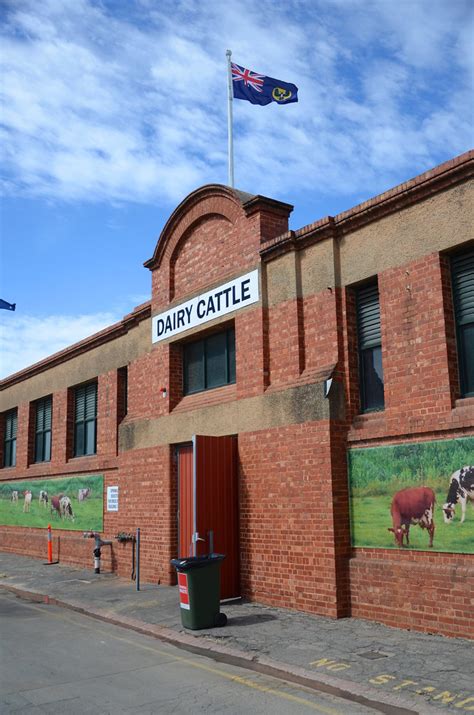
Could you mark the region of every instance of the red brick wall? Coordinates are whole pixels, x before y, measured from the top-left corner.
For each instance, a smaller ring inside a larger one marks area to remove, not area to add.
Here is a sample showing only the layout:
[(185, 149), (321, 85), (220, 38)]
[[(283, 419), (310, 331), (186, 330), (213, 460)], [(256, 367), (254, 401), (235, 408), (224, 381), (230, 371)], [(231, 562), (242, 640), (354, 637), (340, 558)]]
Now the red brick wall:
[(328, 422), (322, 421), (317, 423), (303, 424), (239, 435), (241, 579), (243, 595), (268, 604), (332, 616), (339, 615), (338, 588), (343, 590), (343, 601), (347, 602), (347, 593), (344, 585), (337, 582), (334, 540), (335, 522), (332, 500), (331, 466), (332, 462)]
[(379, 621), (391, 626), (474, 639), (474, 620), (472, 616), (472, 595), (474, 591), (474, 570), (473, 557), (468, 555), (418, 552), (397, 552), (378, 549), (357, 549), (351, 564), (350, 572), (353, 616)]

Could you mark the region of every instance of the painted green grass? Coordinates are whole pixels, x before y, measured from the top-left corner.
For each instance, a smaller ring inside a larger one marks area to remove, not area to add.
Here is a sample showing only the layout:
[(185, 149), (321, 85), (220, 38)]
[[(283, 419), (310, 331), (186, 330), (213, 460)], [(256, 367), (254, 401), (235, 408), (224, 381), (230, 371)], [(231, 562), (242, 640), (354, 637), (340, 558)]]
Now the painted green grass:
[[(391, 498), (388, 494), (383, 496), (361, 496), (351, 500), (352, 537), (354, 546), (359, 547), (388, 548), (397, 548), (393, 533), (386, 530), (393, 525), (390, 512)], [(461, 525), (460, 520), (461, 508), (457, 506), (455, 520), (450, 524), (444, 524), (441, 506), (444, 502), (446, 495), (445, 491), (437, 491), (434, 517), (435, 529), (433, 551), (439, 551), (457, 553), (474, 553), (474, 508), (468, 501), (465, 522)], [(429, 550), (429, 536), (427, 531), (422, 529), (418, 526), (410, 526), (410, 550)]]
[[(90, 530), (103, 531), (103, 475), (89, 475), (59, 478), (13, 481), (0, 483), (0, 524), (4, 525), (37, 528), (46, 528), (49, 523), (55, 528), (81, 531)], [(38, 502), (39, 493), (42, 489), (46, 490), (50, 500), (53, 495), (64, 494), (70, 497), (75, 520), (60, 519), (58, 515), (51, 513), (50, 502), (46, 508)], [(31, 490), (33, 497), (29, 512), (23, 512), (24, 501), (23, 494), (24, 490)], [(83, 501), (78, 502), (78, 488), (88, 488), (92, 489), (92, 496)], [(17, 490), (19, 494), (19, 499), (17, 503), (11, 501), (12, 490)]]

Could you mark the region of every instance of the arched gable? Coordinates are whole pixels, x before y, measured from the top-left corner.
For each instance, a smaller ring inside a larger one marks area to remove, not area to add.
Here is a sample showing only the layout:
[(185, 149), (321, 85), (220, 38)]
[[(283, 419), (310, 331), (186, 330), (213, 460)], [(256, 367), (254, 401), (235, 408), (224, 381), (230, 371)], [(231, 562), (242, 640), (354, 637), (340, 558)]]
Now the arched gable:
[(153, 255), (144, 265), (151, 270), (159, 268), (164, 260), (169, 259), (185, 234), (189, 233), (189, 229), (193, 226), (204, 220), (206, 216), (220, 216), (234, 225), (238, 218), (245, 215), (243, 205), (254, 198), (251, 194), (247, 194), (223, 185), (211, 185), (203, 186), (190, 194), (183, 200), (171, 215), (161, 233)]
[[(160, 236), (153, 257), (144, 264), (153, 272), (153, 291), (154, 301), (162, 304), (184, 296), (200, 288), (207, 282), (218, 280), (229, 271), (229, 266), (235, 265), (243, 224), (248, 218), (243, 204), (252, 200), (253, 196), (219, 185), (207, 185), (190, 194), (175, 210), (166, 224)], [(258, 238), (254, 246), (258, 247)]]

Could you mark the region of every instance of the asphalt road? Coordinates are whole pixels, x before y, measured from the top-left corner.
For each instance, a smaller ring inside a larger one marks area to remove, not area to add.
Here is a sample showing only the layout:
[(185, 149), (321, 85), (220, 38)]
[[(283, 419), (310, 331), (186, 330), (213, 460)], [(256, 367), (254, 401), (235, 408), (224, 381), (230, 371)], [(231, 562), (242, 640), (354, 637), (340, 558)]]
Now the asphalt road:
[(0, 712), (4, 715), (11, 713), (70, 715), (86, 713), (119, 715), (123, 713), (187, 713), (250, 713), (254, 714), (323, 713), (327, 715), (370, 713), (374, 711), (354, 703), (278, 680), (256, 673), (191, 654), (148, 637), (49, 605), (26, 602), (10, 594), (0, 594)]

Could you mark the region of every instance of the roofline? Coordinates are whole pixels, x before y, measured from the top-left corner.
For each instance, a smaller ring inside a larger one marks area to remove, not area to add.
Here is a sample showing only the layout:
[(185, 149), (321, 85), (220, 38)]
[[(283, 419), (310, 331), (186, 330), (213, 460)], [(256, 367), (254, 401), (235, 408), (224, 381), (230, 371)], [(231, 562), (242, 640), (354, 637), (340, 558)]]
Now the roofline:
[(151, 316), (151, 300), (138, 306), (130, 313), (124, 316), (122, 320), (50, 356), (7, 377), (0, 381), (0, 391), (1, 391), (65, 362), (126, 334), (134, 327)]
[(461, 183), (474, 176), (474, 150), (470, 150), (387, 191), (334, 216), (327, 216), (295, 231), (289, 231), (273, 239), (264, 241), (260, 253), (262, 260), (270, 260), (288, 251), (294, 250), (329, 237), (340, 237), (392, 213), (402, 210), (450, 187)]

